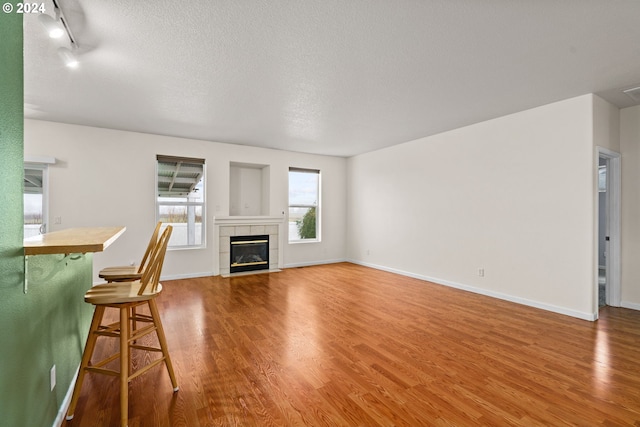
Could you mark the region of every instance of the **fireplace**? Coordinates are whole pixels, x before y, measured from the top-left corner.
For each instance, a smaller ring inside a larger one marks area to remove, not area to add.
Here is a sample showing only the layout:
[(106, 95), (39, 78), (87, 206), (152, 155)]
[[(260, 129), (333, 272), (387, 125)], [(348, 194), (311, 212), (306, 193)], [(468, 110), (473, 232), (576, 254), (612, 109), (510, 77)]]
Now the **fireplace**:
[[(230, 241), (231, 237), (239, 236), (262, 236), (268, 235), (269, 244), (268, 251), (269, 262), (268, 268), (257, 273), (268, 271), (279, 271), (283, 263), (282, 254), (279, 248), (283, 247), (284, 227), (284, 216), (216, 216), (214, 219), (214, 256), (216, 257), (215, 264), (218, 268), (217, 273), (224, 277), (228, 277), (231, 273), (231, 246)], [(256, 237), (251, 237), (252, 241)]]
[(233, 273), (269, 269), (269, 235), (249, 235), (245, 236), (230, 236), (230, 272)]

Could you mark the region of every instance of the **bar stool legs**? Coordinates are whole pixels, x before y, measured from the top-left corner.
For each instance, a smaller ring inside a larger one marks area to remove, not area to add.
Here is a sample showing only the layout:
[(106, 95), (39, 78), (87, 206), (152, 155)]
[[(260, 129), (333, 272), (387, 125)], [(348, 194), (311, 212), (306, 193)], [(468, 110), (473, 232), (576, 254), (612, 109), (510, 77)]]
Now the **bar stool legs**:
[(77, 376), (71, 401), (67, 413), (66, 419), (70, 421), (73, 417), (86, 371), (86, 369), (89, 365), (97, 341), (98, 335), (94, 333), (100, 327), (105, 310), (105, 306), (96, 306), (92, 319), (85, 347), (81, 361), (81, 365)]
[(169, 355), (168, 348), (164, 331), (160, 318), (159, 312), (155, 300), (149, 300), (149, 306), (152, 318), (154, 319), (154, 323), (156, 328), (156, 332), (167, 370), (173, 387), (173, 391), (176, 392), (180, 389), (179, 388), (173, 368), (171, 360)]
[[(66, 419), (71, 420), (78, 402), (85, 374), (89, 372), (119, 376), (120, 386), (120, 410), (121, 426), (126, 427), (128, 423), (128, 384), (130, 380), (143, 373), (159, 363), (165, 363), (174, 391), (179, 389), (169, 354), (164, 331), (155, 299), (147, 301), (151, 315), (145, 315), (135, 309), (140, 304), (96, 305), (80, 367)], [(119, 352), (92, 365), (91, 361), (96, 344), (98, 336), (107, 336), (119, 338)], [(143, 350), (161, 352), (163, 356), (134, 372), (130, 372), (131, 348)], [(106, 306), (119, 308), (119, 321), (109, 325), (101, 326)], [(137, 344), (138, 338), (155, 331), (160, 345), (159, 348), (145, 346)], [(102, 367), (120, 357), (120, 373)], [(140, 327), (143, 322), (149, 323), (149, 325)], [(132, 323), (137, 326), (132, 330)]]
[(128, 423), (128, 393), (129, 371), (129, 340), (130, 332), (128, 315), (129, 311), (129, 307), (121, 307), (120, 310), (120, 378), (120, 395), (121, 417), (121, 427), (127, 427)]

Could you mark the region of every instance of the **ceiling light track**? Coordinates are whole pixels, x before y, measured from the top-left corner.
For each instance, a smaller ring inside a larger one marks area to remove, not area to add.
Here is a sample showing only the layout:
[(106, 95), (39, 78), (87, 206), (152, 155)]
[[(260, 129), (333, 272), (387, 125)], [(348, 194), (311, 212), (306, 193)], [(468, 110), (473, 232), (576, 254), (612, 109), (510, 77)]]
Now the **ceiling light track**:
[(66, 18), (59, 4), (59, 0), (52, 0), (54, 7), (55, 12), (58, 19), (61, 23), (63, 28), (67, 35), (71, 43), (72, 47), (77, 48), (78, 45), (74, 36), (69, 26)]
[(64, 47), (59, 47), (57, 50), (58, 54), (66, 66), (70, 68), (75, 68), (80, 64), (75, 54), (75, 52), (79, 46), (66, 18), (58, 0), (52, 0), (54, 8), (55, 18), (52, 17), (46, 14), (41, 14), (39, 19), (47, 32), (50, 38), (60, 38), (66, 33), (70, 43), (70, 48)]

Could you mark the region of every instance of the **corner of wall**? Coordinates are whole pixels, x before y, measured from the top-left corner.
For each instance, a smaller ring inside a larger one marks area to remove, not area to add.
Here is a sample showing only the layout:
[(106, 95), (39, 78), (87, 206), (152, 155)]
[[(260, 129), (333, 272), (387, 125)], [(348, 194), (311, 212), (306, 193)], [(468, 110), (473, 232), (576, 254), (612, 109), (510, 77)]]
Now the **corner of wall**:
[(622, 307), (640, 309), (640, 266), (638, 262), (640, 255), (640, 228), (637, 219), (640, 215), (640, 197), (637, 192), (640, 180), (640, 105), (620, 110), (620, 145), (622, 178), (621, 215), (621, 291)]

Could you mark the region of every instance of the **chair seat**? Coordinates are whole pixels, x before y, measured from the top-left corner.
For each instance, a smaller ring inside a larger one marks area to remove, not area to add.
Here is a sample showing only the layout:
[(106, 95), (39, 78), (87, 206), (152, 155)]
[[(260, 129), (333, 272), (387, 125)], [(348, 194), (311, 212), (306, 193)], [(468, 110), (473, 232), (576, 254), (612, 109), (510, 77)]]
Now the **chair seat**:
[(100, 270), (98, 276), (108, 282), (121, 282), (132, 281), (141, 279), (147, 263), (149, 261), (149, 257), (158, 243), (159, 232), (162, 226), (162, 222), (158, 222), (156, 226), (149, 242), (145, 253), (139, 266), (133, 266), (131, 265), (107, 267)]
[(142, 294), (138, 294), (142, 285), (141, 281), (137, 280), (138, 281), (107, 283), (98, 285), (88, 290), (84, 298), (86, 302), (95, 305), (100, 305), (123, 304), (127, 303), (147, 301), (159, 295), (162, 290), (162, 286), (159, 282), (155, 291), (148, 287)]
[(106, 280), (110, 282), (116, 281), (129, 280), (136, 280), (142, 278), (142, 273), (137, 266), (114, 266), (112, 267), (107, 267), (101, 270), (98, 275), (101, 278)]

